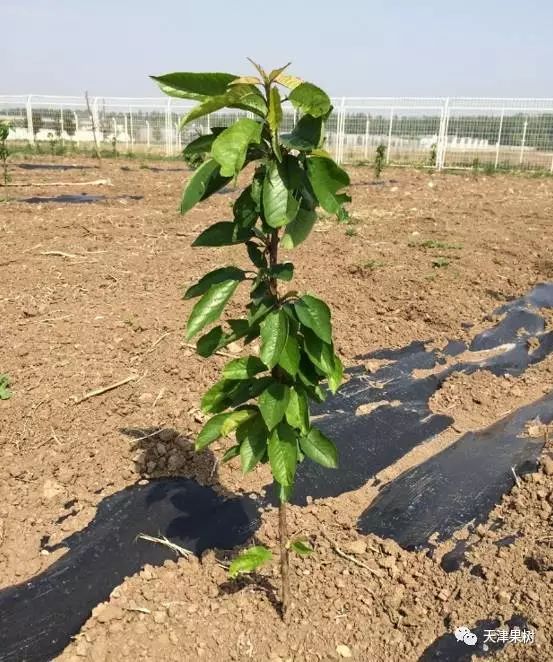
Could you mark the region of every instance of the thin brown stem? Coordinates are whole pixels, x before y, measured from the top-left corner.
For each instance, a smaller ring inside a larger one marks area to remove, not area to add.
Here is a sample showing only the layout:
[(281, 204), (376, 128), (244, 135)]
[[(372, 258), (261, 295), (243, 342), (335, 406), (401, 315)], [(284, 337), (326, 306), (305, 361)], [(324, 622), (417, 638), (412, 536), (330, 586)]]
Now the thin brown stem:
[[(274, 229), (270, 237), (270, 242), (268, 248), (269, 266), (271, 269), (275, 267), (278, 261), (278, 252), (279, 240), (278, 229)], [(278, 298), (278, 288), (277, 279), (272, 276), (269, 280), (269, 288), (272, 295)]]
[(279, 526), (280, 548), (280, 563), (282, 587), (282, 616), (284, 621), (288, 623), (289, 617), (290, 591), (289, 562), (288, 537), (286, 502), (281, 501), (279, 505)]

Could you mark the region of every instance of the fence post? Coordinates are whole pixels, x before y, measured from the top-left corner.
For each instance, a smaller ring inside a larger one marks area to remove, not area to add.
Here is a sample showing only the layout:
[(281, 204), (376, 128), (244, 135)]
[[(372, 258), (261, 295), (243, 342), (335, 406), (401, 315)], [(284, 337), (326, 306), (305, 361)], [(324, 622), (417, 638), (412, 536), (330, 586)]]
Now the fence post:
[(444, 123), (443, 147), (442, 154), (442, 168), (446, 168), (446, 157), (448, 141), (448, 133), (450, 117), (450, 100), (449, 96), (446, 100)]
[[(93, 101), (92, 109), (94, 125), (97, 131), (101, 134), (100, 139), (101, 141), (103, 138), (103, 134), (101, 130), (101, 125), (99, 119), (98, 101), (98, 97), (95, 97)], [(105, 106), (105, 101), (104, 104)]]
[(496, 169), (498, 168), (499, 160), (499, 153), (501, 140), (502, 132), (504, 117), (504, 107), (501, 112), (497, 143), (496, 142), (495, 168)]
[(73, 111), (73, 114), (75, 122), (75, 130), (76, 144), (78, 148), (80, 146), (80, 142), (78, 137), (79, 127), (78, 116), (76, 111)]
[(445, 158), (447, 146), (448, 127), (449, 119), (449, 107), (450, 99), (448, 96), (444, 102), (439, 129), (437, 147), (436, 170), (442, 170), (445, 166)]
[(521, 148), (520, 152), (519, 165), (521, 166), (523, 162), (524, 153), (526, 138), (528, 122), (528, 120), (526, 117), (523, 128), (523, 132), (521, 142)]
[(388, 138), (386, 154), (386, 163), (389, 164), (390, 160), (390, 155), (391, 143), (392, 133), (393, 119), (394, 109), (392, 106), (390, 113), (390, 120), (389, 125)]
[(341, 117), (339, 139), (339, 163), (342, 164), (344, 160), (344, 154), (345, 132), (345, 114), (346, 116), (345, 106), (346, 98), (342, 96), (341, 105)]
[(149, 150), (150, 146), (150, 122), (147, 120), (145, 120), (146, 128), (146, 135), (147, 147)]
[(364, 160), (368, 160), (368, 142), (369, 138), (370, 120), (368, 113), (367, 115), (365, 128), (364, 145)]
[(166, 108), (165, 117), (165, 134), (166, 152), (166, 156), (170, 156), (172, 153), (172, 131), (170, 119), (171, 107), (171, 99), (168, 99)]
[(124, 122), (125, 142), (125, 146), (127, 153), (129, 150), (129, 141), (128, 124), (128, 120), (126, 112), (124, 115)]
[(130, 123), (130, 136), (131, 152), (134, 152), (134, 126), (132, 110), (130, 107), (129, 111)]
[(32, 102), (31, 104), (32, 95), (29, 95), (27, 101), (26, 105), (27, 123), (27, 127), (29, 136), (28, 138), (34, 145), (35, 139), (33, 123), (32, 110)]

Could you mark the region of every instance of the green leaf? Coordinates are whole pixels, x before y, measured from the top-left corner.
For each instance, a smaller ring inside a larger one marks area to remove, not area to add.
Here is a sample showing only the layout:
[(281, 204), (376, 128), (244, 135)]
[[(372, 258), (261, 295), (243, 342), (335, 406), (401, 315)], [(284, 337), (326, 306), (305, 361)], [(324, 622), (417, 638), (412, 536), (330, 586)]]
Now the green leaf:
[(317, 219), (317, 215), (315, 211), (310, 211), (300, 208), (298, 211), (296, 218), (286, 225), (285, 234), (282, 236), (281, 243), (282, 248), (289, 249), (296, 247), (306, 239), (311, 231)]
[(308, 545), (304, 540), (298, 539), (290, 543), (290, 548), (300, 556), (308, 556), (314, 552), (313, 548)]
[(240, 446), (237, 444), (227, 450), (224, 454), (221, 460), (222, 463), (225, 463), (233, 459), (239, 455), (240, 453)]
[(264, 320), (270, 312), (274, 309), (276, 302), (275, 298), (271, 296), (264, 296), (253, 302), (248, 305), (249, 312), (248, 313), (248, 321), (251, 326), (254, 326)]
[(300, 447), (303, 453), (309, 458), (315, 462), (325, 467), (334, 469), (338, 468), (338, 455), (337, 450), (333, 442), (329, 439), (321, 432), (315, 428), (312, 428), (308, 435), (299, 438)]
[(277, 136), (282, 119), (282, 111), (280, 95), (277, 87), (271, 87), (270, 94), (267, 121), (272, 134)]
[(319, 385), (322, 378), (318, 373), (316, 368), (311, 362), (308, 356), (304, 352), (300, 352), (300, 365), (298, 371), (298, 376), (310, 398), (322, 403), (326, 398), (326, 394)]
[(238, 108), (255, 113), (264, 118), (267, 108), (263, 97), (257, 88), (252, 85), (237, 84), (229, 88), (225, 93), (218, 95), (205, 98), (200, 104), (196, 106), (183, 117), (181, 121), (181, 128), (187, 124), (204, 116), (217, 111), (225, 107), (234, 108)]
[(8, 374), (0, 374), (0, 400), (7, 400), (12, 397), (12, 393), (10, 389), (10, 378)]
[(236, 385), (236, 383), (227, 379), (217, 381), (202, 397), (201, 402), (201, 408), (203, 412), (207, 414), (212, 413), (219, 413), (232, 404), (229, 395), (231, 391)]
[(230, 266), (217, 269), (210, 272), (204, 276), (194, 285), (188, 288), (183, 297), (186, 300), (202, 295), (214, 284), (230, 280), (243, 281), (245, 277), (245, 273), (243, 270), (233, 266)]
[(275, 79), (276, 82), (290, 89), (294, 89), (304, 82), (303, 80), (295, 76), (285, 74), (281, 74), (277, 75)]
[(349, 185), (350, 181), (348, 174), (335, 163), (332, 159), (318, 156), (310, 156), (307, 160), (307, 165), (308, 177), (312, 187), (321, 205), (325, 211), (334, 214), (338, 214), (342, 204), (351, 200), (349, 196), (343, 193), (339, 194), (338, 191)]
[(272, 430), (283, 418), (287, 409), (290, 395), (290, 388), (284, 384), (273, 380), (265, 390), (259, 395), (258, 405), (262, 416), (268, 429)]
[(229, 399), (232, 406), (236, 406), (244, 403), (251, 399), (256, 398), (268, 387), (273, 379), (271, 376), (267, 375), (259, 378), (252, 378), (245, 380), (235, 381), (236, 386), (233, 389), (229, 394)]
[(239, 358), (232, 360), (223, 368), (223, 375), (226, 379), (233, 380), (243, 380), (254, 376), (254, 375), (267, 369), (264, 363), (257, 356), (246, 356), (248, 357)]
[(229, 576), (234, 580), (240, 573), (249, 573), (255, 570), (272, 559), (272, 552), (263, 546), (254, 546), (243, 552), (231, 562), (229, 569)]
[(215, 192), (219, 190), (229, 182), (232, 178), (220, 176), (220, 165), (215, 160), (211, 159), (201, 165), (194, 173), (190, 179), (183, 193), (180, 210), (183, 215), (187, 212), (199, 202), (205, 199)]
[(320, 338), (329, 345), (332, 341), (331, 315), (329, 309), (325, 302), (311, 295), (304, 295), (301, 299), (294, 304), (294, 310), (299, 320), (302, 324), (310, 329)]
[(237, 226), (232, 222), (219, 222), (212, 225), (202, 232), (192, 243), (192, 247), (213, 247), (231, 245), (245, 242), (253, 236), (252, 232), (246, 229), (243, 229)]
[(242, 169), (246, 160), (246, 154), (248, 146), (252, 143), (256, 144), (260, 142), (261, 138), (262, 124), (250, 118), (241, 118), (232, 125), (223, 131), (214, 141), (211, 152), (212, 157), (221, 165), (221, 176), (236, 176)]
[(292, 132), (282, 141), (286, 146), (292, 149), (296, 149), (302, 151), (310, 151), (319, 148), (322, 142), (323, 136), (323, 117), (314, 117), (310, 115), (303, 115), (296, 124)]
[(328, 114), (331, 108), (331, 101), (327, 94), (322, 90), (313, 84), (305, 82), (295, 87), (289, 95), (290, 102), (301, 112), (316, 117), (324, 116)]
[(200, 104), (196, 106), (180, 119), (180, 130), (185, 126), (191, 122), (222, 109), (228, 106), (230, 102), (229, 94), (223, 94), (221, 95), (205, 98)]
[(271, 276), (284, 281), (288, 281), (292, 280), (294, 271), (294, 265), (290, 262), (285, 262), (287, 263), (278, 264), (271, 268), (268, 273)]
[(278, 165), (276, 162), (272, 162), (269, 167), (266, 174), (263, 186), (263, 206), (265, 222), (272, 228), (277, 228), (287, 224), (296, 217), (299, 207), (299, 202), (293, 198), (292, 194), (288, 189), (285, 179), (285, 172), (283, 167)]
[(226, 421), (232, 417), (237, 412), (230, 412), (226, 413), (221, 413), (212, 417), (205, 423), (196, 440), (195, 444), (195, 448), (197, 451), (204, 448), (223, 435), (222, 428)]
[(271, 82), (272, 82), (282, 75), (283, 72), (290, 66), (291, 62), (288, 63), (282, 67), (273, 70), (269, 73), (267, 77), (270, 83)]
[(215, 327), (199, 339), (196, 346), (198, 354), (206, 359), (218, 350), (239, 339), (245, 336), (252, 330), (247, 320), (229, 320), (232, 330), (231, 332), (225, 332), (221, 326)]
[(233, 85), (230, 91), (230, 100), (229, 107), (233, 108), (237, 108), (251, 112), (258, 115), (264, 120), (267, 113), (267, 105), (263, 96), (257, 88), (253, 85)]
[(237, 280), (229, 280), (213, 284), (195, 305), (188, 320), (187, 324), (186, 339), (189, 340), (203, 328), (218, 319), (227, 303), (235, 291), (239, 283)]
[(229, 416), (224, 420), (221, 426), (221, 435), (225, 436), (229, 434), (239, 426), (253, 417), (257, 414), (257, 410), (252, 408), (248, 409), (242, 409), (231, 412)]
[(289, 334), (285, 345), (279, 356), (278, 365), (286, 371), (290, 376), (294, 377), (297, 373), (299, 366), (300, 356), (300, 352), (297, 340), (293, 335)]
[(259, 269), (263, 269), (267, 268), (267, 260), (263, 253), (260, 249), (255, 243), (251, 242), (247, 242), (246, 246), (247, 248), (248, 255), (253, 264)]
[(236, 431), (236, 438), (240, 445), (240, 449), (241, 467), (244, 474), (250, 472), (263, 458), (267, 450), (268, 431), (261, 416), (257, 415), (238, 427)]
[(293, 487), (297, 463), (297, 440), (293, 429), (284, 423), (281, 423), (278, 427), (273, 430), (269, 438), (268, 445), (268, 455), (272, 473), (275, 480), (281, 485), (287, 487)]
[(343, 381), (343, 373), (344, 371), (342, 362), (338, 356), (339, 355), (334, 354), (334, 366), (332, 371), (327, 375), (329, 389), (334, 395)]
[(317, 335), (307, 328), (303, 328), (304, 344), (304, 349), (311, 362), (323, 373), (328, 377), (331, 373), (332, 375), (335, 370), (334, 354), (332, 345), (321, 340)]
[(259, 216), (259, 201), (256, 201), (253, 195), (254, 183), (245, 188), (235, 202), (234, 201), (233, 210), (234, 220), (237, 225), (244, 228), (248, 228), (254, 225)]
[(277, 482), (274, 483), (275, 492), (279, 502), (283, 503), (291, 501), (293, 495), (294, 489), (294, 485), (284, 486)]
[(286, 421), (290, 426), (299, 430), (304, 434), (307, 434), (309, 427), (309, 411), (307, 398), (301, 387), (292, 387), (290, 390), (290, 395), (288, 405), (285, 413)]
[(225, 127), (213, 127), (210, 134), (202, 135), (187, 144), (183, 150), (183, 156), (191, 156), (200, 154), (204, 154), (210, 151), (213, 143), (219, 133), (225, 129)]
[(271, 139), (273, 150), (278, 160), (281, 161), (282, 157), (279, 141), (279, 130), (282, 119), (282, 111), (280, 95), (277, 87), (271, 87), (270, 91), (268, 112), (267, 119), (271, 133)]
[(271, 370), (278, 362), (287, 340), (288, 334), (288, 318), (285, 312), (281, 309), (268, 313), (261, 325), (261, 341), (260, 358)]
[(174, 72), (158, 76), (151, 76), (159, 85), (162, 91), (170, 96), (201, 101), (205, 98), (223, 94), (226, 92), (228, 85), (238, 77), (231, 74), (223, 73)]

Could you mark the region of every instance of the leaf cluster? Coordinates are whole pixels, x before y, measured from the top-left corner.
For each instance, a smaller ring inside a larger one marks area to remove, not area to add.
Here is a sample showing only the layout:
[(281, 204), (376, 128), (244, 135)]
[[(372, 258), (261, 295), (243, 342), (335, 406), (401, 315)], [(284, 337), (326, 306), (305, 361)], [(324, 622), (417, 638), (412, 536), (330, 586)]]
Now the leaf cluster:
[[(252, 177), (233, 203), (231, 219), (218, 221), (202, 232), (193, 243), (196, 248), (243, 244), (253, 268), (247, 271), (232, 265), (212, 270), (185, 291), (184, 299), (196, 299), (186, 326), (187, 340), (199, 335), (196, 346), (201, 357), (208, 357), (236, 340), (243, 340), (246, 348), (258, 339), (259, 349), (226, 364), (221, 379), (202, 397), (202, 410), (210, 416), (196, 440), (196, 449), (201, 450), (220, 438), (233, 434), (235, 442), (224, 455), (224, 462), (238, 457), (245, 473), (268, 461), (282, 501), (290, 500), (297, 466), (306, 457), (329, 468), (337, 467), (337, 452), (333, 443), (310, 423), (309, 401), (323, 401), (328, 389), (334, 393), (342, 381), (343, 367), (332, 342), (331, 312), (326, 304), (315, 296), (290, 290), (280, 295), (278, 285), (292, 280), (295, 265), (278, 261), (278, 247), (293, 249), (307, 238), (317, 218), (317, 207), (340, 217), (345, 214), (344, 204), (351, 199), (343, 191), (350, 179), (324, 149), (324, 122), (333, 109), (328, 95), (317, 86), (285, 73), (286, 66), (268, 73), (255, 64), (259, 76), (239, 76), (223, 73), (201, 73), (179, 72), (153, 77), (166, 94), (198, 102), (182, 120), (182, 126), (228, 106), (248, 112), (229, 127), (218, 127), (192, 141), (184, 150), (185, 158), (200, 157), (204, 160), (187, 183), (179, 207), (183, 214), (224, 187), (248, 167)], [(220, 323), (219, 319), (240, 286), (250, 287), (246, 316)], [(290, 134), (281, 134), (282, 108), (286, 101), (297, 109), (300, 118)]]

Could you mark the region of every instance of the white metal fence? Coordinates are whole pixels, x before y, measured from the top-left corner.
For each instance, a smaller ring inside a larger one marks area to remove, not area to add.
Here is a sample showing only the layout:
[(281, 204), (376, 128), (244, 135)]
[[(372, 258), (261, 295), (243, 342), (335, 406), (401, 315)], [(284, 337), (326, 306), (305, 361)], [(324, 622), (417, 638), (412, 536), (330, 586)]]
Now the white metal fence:
[[(553, 99), (439, 98), (390, 97), (386, 98), (333, 98), (334, 110), (326, 124), (326, 147), (340, 163), (372, 161), (377, 145), (384, 144), (388, 163), (398, 165), (426, 165), (438, 168), (489, 167), (514, 167), (553, 170)], [(166, 97), (152, 98), (94, 97), (90, 99), (91, 115), (84, 98), (31, 95), (23, 96), (0, 96), (0, 118), (10, 121), (12, 128), (9, 140), (27, 150), (57, 153), (91, 150), (93, 142), (92, 119), (95, 125), (99, 142), (104, 152), (118, 154), (145, 152), (174, 156), (194, 137), (209, 130), (209, 126), (225, 126), (241, 115), (241, 111), (220, 111), (179, 130), (179, 120), (193, 104)], [(283, 131), (291, 131), (297, 118), (292, 107), (285, 109)]]

